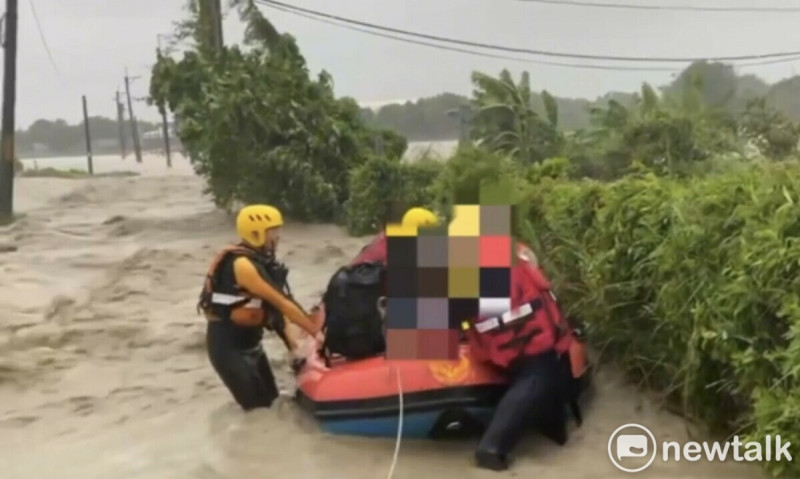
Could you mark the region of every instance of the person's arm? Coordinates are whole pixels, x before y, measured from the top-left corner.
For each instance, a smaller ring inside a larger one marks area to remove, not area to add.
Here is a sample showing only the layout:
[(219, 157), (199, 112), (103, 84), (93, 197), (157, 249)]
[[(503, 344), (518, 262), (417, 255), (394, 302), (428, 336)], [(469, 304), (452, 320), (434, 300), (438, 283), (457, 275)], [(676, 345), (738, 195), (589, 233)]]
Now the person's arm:
[(297, 348), (298, 342), (294, 328), (288, 324), (289, 321), (284, 317), (281, 319), (286, 323), (284, 326), (284, 334), (288, 343), (289, 350), (294, 352)]
[(256, 268), (248, 258), (244, 257), (239, 257), (234, 262), (234, 272), (237, 284), (244, 289), (253, 295), (269, 303), (279, 310), (284, 316), (288, 320), (295, 324), (313, 336), (317, 334), (319, 330), (317, 326), (299, 306), (262, 278)]

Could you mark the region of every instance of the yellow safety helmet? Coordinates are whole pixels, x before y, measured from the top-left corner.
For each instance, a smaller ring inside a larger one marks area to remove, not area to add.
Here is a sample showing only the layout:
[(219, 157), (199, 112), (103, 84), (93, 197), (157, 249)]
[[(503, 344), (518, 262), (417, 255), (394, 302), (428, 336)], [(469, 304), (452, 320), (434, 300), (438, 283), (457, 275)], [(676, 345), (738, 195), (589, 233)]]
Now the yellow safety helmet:
[(415, 207), (408, 210), (404, 215), (402, 221), (402, 225), (405, 227), (411, 227), (415, 228), (424, 227), (436, 226), (440, 223), (438, 217), (431, 211), (427, 209), (419, 207)]
[(270, 205), (258, 204), (244, 207), (238, 213), (236, 221), (236, 229), (238, 234), (243, 241), (249, 245), (256, 248), (263, 246), (266, 242), (265, 231), (272, 228), (278, 227), (283, 225), (282, 215), (278, 209)]

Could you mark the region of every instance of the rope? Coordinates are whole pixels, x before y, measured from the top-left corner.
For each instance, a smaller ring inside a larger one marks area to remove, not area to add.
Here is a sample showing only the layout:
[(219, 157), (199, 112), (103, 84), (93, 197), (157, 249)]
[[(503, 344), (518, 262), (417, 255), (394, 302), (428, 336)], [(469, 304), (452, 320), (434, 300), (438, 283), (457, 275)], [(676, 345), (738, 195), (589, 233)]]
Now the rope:
[(401, 443), (404, 418), (404, 396), (401, 377), (399, 371), (395, 365), (391, 368), (394, 370), (397, 380), (399, 407), (398, 426), (395, 447), (392, 462), (388, 474), (387, 479), (392, 479), (395, 471), (398, 459)]

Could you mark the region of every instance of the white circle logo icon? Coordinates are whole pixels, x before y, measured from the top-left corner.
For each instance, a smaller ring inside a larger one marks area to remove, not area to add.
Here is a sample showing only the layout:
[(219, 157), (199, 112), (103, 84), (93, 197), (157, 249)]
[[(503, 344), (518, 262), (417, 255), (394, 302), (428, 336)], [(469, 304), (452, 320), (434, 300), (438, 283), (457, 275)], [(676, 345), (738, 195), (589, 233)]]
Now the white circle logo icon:
[(610, 436), (608, 444), (608, 454), (611, 461), (619, 470), (626, 472), (633, 473), (642, 471), (649, 467), (655, 460), (657, 452), (656, 440), (652, 432), (644, 426), (632, 423), (619, 426)]

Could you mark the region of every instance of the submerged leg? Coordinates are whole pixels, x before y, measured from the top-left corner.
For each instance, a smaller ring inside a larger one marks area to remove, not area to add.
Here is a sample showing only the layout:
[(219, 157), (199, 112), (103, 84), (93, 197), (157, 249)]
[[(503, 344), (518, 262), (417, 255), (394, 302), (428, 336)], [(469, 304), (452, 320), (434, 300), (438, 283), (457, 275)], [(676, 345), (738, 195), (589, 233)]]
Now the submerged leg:
[(219, 376), (238, 404), (246, 411), (261, 407), (270, 407), (272, 403), (278, 394), (273, 375), (263, 351), (259, 353), (234, 349), (234, 348), (210, 334), (207, 338), (209, 358), (212, 365)]
[(508, 390), (499, 403), (495, 413), (479, 444), (475, 456), (479, 467), (495, 470), (504, 470), (508, 468), (508, 455), (516, 445), (526, 429), (532, 425), (540, 429), (548, 436), (561, 443), (566, 441), (566, 422), (562, 396), (556, 380), (558, 371), (554, 357), (545, 357), (551, 355), (542, 355), (543, 357), (527, 358), (516, 367)]
[(264, 386), (265, 396), (270, 404), (279, 396), (279, 392), (274, 375), (265, 352), (261, 350), (256, 360), (256, 369), (261, 381)]

